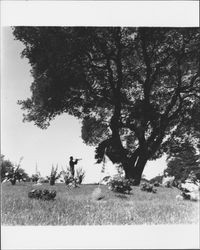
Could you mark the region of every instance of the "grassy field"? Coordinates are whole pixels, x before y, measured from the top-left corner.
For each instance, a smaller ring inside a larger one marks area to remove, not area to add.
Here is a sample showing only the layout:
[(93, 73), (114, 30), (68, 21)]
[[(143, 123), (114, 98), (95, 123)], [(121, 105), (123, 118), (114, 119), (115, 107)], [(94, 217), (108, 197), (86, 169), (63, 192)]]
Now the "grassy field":
[(124, 195), (112, 192), (105, 186), (101, 185), (101, 190), (105, 197), (99, 201), (92, 199), (92, 192), (98, 187), (95, 185), (83, 185), (78, 188), (70, 189), (63, 184), (57, 184), (53, 187), (46, 183), (36, 188), (44, 188), (56, 190), (57, 194), (54, 201), (48, 201), (36, 200), (28, 198), (28, 191), (35, 188), (32, 183), (17, 183), (14, 187), (9, 183), (4, 183), (2, 186), (2, 225), (122, 225), (145, 224), (174, 224), (199, 223), (199, 203), (188, 201), (177, 201), (175, 196), (181, 192), (175, 188), (169, 188), (159, 187), (156, 194), (141, 191), (139, 187), (134, 187), (130, 194)]

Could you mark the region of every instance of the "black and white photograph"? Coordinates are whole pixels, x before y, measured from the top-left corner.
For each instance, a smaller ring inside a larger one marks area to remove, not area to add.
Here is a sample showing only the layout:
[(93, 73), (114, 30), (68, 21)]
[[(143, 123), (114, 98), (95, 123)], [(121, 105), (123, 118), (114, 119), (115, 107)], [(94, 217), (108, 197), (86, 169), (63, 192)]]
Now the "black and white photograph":
[[(1, 26), (2, 41), (1, 66), (1, 193), (1, 228), (34, 228), (33, 232), (41, 227), (45, 230), (51, 225), (59, 231), (59, 227), (75, 230), (81, 226), (81, 230), (89, 228), (122, 228), (125, 235), (125, 227), (129, 231), (141, 226), (150, 228), (187, 225), (193, 230), (199, 228), (200, 172), (200, 28), (196, 25), (166, 25), (120, 24), (99, 25), (95, 22), (88, 25), (80, 22), (74, 26), (71, 22), (60, 24), (15, 24)], [(192, 238), (185, 239), (191, 248), (199, 247), (195, 237), (195, 244)], [(80, 247), (78, 235), (73, 238), (75, 248)], [(185, 238), (184, 230), (177, 233), (179, 238)], [(145, 248), (157, 246), (146, 243)], [(51, 240), (56, 241), (58, 236), (54, 234)], [(96, 248), (101, 248), (101, 243), (97, 243)], [(99, 234), (99, 242), (103, 240)], [(163, 248), (169, 247), (163, 244)]]

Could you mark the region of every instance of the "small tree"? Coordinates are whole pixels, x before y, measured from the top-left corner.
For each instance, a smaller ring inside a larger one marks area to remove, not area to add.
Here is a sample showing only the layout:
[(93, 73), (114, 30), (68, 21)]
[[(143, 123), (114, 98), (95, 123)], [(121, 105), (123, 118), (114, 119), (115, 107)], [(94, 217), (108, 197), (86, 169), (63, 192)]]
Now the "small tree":
[[(19, 181), (23, 180), (23, 176), (25, 175), (25, 171), (24, 170), (20, 168), (21, 160), (22, 162), (23, 157), (21, 157), (19, 163), (17, 165), (13, 166), (8, 170), (10, 171), (6, 173), (6, 178), (10, 181), (12, 185), (15, 185), (17, 180)], [(26, 175), (27, 177), (27, 174)]]
[(61, 175), (62, 174), (57, 172), (58, 168), (58, 164), (55, 169), (53, 165), (52, 166), (51, 173), (49, 177), (48, 176), (50, 185), (55, 185), (55, 181), (60, 178)]
[(5, 160), (4, 157), (4, 155), (1, 155), (0, 162), (1, 179), (1, 183), (2, 182), (7, 179), (7, 173), (9, 173), (13, 167), (13, 165), (9, 160)]

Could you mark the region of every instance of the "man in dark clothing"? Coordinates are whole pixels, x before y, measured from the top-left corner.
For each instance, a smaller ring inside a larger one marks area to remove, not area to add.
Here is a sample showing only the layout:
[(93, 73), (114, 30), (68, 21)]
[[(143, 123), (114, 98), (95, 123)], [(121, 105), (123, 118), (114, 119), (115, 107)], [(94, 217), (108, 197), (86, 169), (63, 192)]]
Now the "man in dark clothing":
[(74, 162), (73, 159), (73, 158), (71, 155), (69, 163), (70, 167), (70, 171), (73, 178), (74, 176), (74, 166), (78, 163), (78, 159), (77, 158)]

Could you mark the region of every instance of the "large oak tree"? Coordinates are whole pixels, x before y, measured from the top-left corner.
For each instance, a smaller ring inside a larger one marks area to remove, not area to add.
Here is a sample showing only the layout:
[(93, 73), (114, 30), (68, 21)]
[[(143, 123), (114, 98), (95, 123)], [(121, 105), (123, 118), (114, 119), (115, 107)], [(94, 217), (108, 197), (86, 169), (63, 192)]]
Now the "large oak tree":
[(46, 128), (52, 119), (65, 112), (82, 120), (82, 137), (85, 143), (96, 146), (96, 156), (97, 162), (101, 162), (105, 153), (113, 163), (119, 163), (123, 166), (126, 177), (135, 179), (135, 185), (139, 184), (143, 170), (148, 160), (157, 158), (170, 150), (170, 138), (189, 136), (198, 140), (199, 136), (197, 125), (200, 99), (200, 82), (199, 69), (200, 47), (200, 28), (144, 28), (112, 27), (14, 27), (13, 32), (16, 39), (22, 41), (25, 46), (21, 56), (27, 57), (32, 68), (31, 72), (34, 80), (31, 86), (32, 96), (26, 100), (19, 101), (25, 111), (24, 120), (33, 122), (41, 128)]

